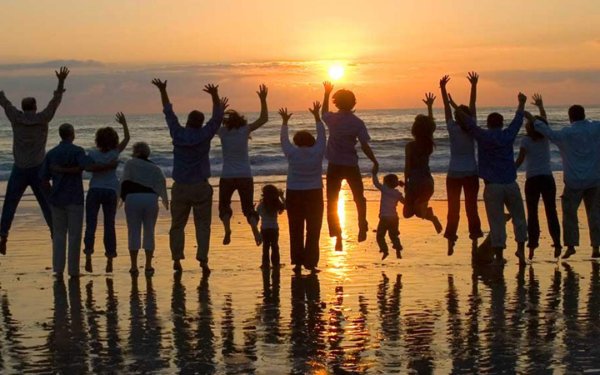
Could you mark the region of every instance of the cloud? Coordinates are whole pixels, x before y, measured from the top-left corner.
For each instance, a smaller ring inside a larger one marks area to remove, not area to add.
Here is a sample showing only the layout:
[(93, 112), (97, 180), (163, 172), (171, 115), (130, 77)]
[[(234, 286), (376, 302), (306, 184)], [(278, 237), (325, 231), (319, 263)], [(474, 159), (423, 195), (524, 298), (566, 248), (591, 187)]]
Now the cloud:
[(50, 61), (38, 62), (26, 63), (22, 63), (0, 64), (0, 70), (4, 71), (23, 70), (46, 69), (57, 69), (61, 66), (67, 66), (73, 68), (73, 67), (77, 68), (81, 67), (88, 68), (94, 68), (103, 67), (106, 65), (101, 62), (93, 60), (48, 60)]
[(491, 79), (504, 86), (519, 86), (524, 82), (546, 84), (556, 84), (568, 82), (583, 84), (596, 84), (600, 83), (600, 69), (589, 69), (585, 70), (511, 70), (493, 71), (485, 72), (486, 79)]

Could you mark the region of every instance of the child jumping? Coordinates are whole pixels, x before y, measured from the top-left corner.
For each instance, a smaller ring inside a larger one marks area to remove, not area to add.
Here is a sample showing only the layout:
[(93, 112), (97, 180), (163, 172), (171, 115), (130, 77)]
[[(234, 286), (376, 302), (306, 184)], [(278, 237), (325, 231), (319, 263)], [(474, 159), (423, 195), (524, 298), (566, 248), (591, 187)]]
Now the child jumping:
[(386, 232), (392, 242), (392, 246), (396, 251), (396, 257), (400, 260), (402, 248), (399, 237), (399, 218), (397, 212), (397, 206), (398, 202), (404, 203), (404, 197), (402, 193), (395, 188), (399, 186), (404, 186), (403, 182), (399, 180), (397, 176), (393, 174), (385, 175), (383, 181), (383, 186), (379, 181), (377, 175), (378, 170), (375, 166), (372, 171), (373, 184), (381, 193), (379, 220), (376, 237), (383, 260), (389, 255), (388, 248), (385, 238)]
[(257, 208), (257, 212), (260, 218), (261, 224), (261, 233), (263, 249), (261, 269), (269, 269), (269, 249), (271, 249), (271, 265), (275, 268), (279, 267), (280, 263), (280, 258), (278, 240), (279, 236), (278, 215), (284, 211), (285, 207), (283, 199), (283, 192), (273, 185), (269, 184), (263, 187), (261, 200)]

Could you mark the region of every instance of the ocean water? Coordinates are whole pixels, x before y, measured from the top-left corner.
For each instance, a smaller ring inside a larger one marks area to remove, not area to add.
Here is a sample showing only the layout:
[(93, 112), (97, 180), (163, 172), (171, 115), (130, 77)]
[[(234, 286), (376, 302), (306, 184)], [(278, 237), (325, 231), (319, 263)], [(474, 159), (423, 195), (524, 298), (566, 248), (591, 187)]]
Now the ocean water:
[[(363, 119), (367, 125), (372, 139), (371, 145), (380, 163), (380, 172), (397, 173), (403, 171), (404, 159), (404, 145), (412, 139), (410, 131), (415, 115), (424, 111), (420, 109), (380, 110), (357, 111), (357, 115)], [(268, 123), (253, 133), (250, 143), (250, 159), (254, 176), (261, 177), (285, 176), (287, 172), (287, 163), (280, 149), (279, 134), (281, 122), (278, 113), (272, 112)], [(127, 115), (131, 133), (131, 142), (129, 148), (121, 155), (124, 162), (129, 156), (133, 142), (142, 141), (148, 142), (152, 149), (151, 159), (163, 168), (166, 175), (170, 178), (172, 169), (172, 147), (167, 127), (161, 113), (152, 115)], [(94, 148), (94, 133), (99, 127), (114, 126), (122, 137), (119, 123), (114, 122), (113, 116), (73, 116), (65, 117), (58, 115), (51, 124), (47, 148), (49, 149), (59, 142), (58, 125), (67, 121), (76, 127), (76, 143), (87, 149)], [(449, 141), (445, 126), (443, 112), (439, 109), (433, 113), (437, 120), (438, 128), (435, 134), (436, 148), (431, 158), (430, 165), (433, 172), (441, 173), (446, 171), (449, 160)], [(0, 180), (7, 180), (12, 164), (12, 130), (5, 116), (0, 116)], [(296, 130), (304, 129), (314, 131), (314, 121), (309, 112), (295, 112), (290, 124), (290, 136)], [(210, 154), (212, 175), (218, 177), (222, 167), (222, 153), (219, 138), (214, 138)], [(556, 128), (568, 125), (567, 107), (549, 107), (547, 111), (551, 124)], [(481, 108), (479, 123), (484, 124), (486, 115), (494, 110), (504, 114), (507, 125), (514, 114), (514, 108)], [(561, 170), (560, 156), (557, 149), (552, 145), (552, 166), (554, 170)], [(600, 107), (586, 108), (589, 119), (600, 119)], [(370, 163), (362, 154), (360, 164), (364, 175), (370, 172)], [(517, 154), (521, 136), (526, 130), (522, 129), (515, 145), (515, 152)], [(259, 115), (255, 113), (246, 113), (251, 122)], [(185, 121), (188, 113), (178, 113), (181, 121)]]

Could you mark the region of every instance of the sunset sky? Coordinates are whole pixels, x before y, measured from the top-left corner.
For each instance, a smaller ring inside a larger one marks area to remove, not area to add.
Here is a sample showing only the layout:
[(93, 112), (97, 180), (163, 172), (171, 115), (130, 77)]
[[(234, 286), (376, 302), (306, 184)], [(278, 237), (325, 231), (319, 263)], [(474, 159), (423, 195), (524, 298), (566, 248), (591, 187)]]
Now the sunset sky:
[(55, 84), (53, 69), (65, 62), (73, 72), (67, 83), (68, 92), (61, 110), (62, 114), (105, 114), (120, 110), (130, 113), (154, 113), (160, 111), (158, 94), (149, 82), (154, 76), (169, 80), (170, 97), (179, 111), (208, 106), (208, 97), (200, 91), (204, 83), (219, 83), (222, 94), (230, 97), (233, 106), (242, 110), (258, 110), (256, 87), (264, 81), (270, 88), (270, 109), (285, 105), (294, 109), (303, 109), (322, 95), (321, 81), (327, 79), (330, 66), (337, 63), (345, 67), (345, 74), (335, 85), (356, 90), (359, 109), (420, 107), (423, 93), (430, 90), (437, 93), (440, 75), (451, 74), (450, 90), (460, 101), (466, 101), (468, 88), (466, 72), (473, 69), (480, 73), (479, 105), (514, 105), (518, 91), (543, 93), (546, 104), (600, 104), (600, 4), (598, 0), (563, 0), (527, 1), (457, 0), (453, 1), (355, 0), (336, 1), (226, 0), (213, 1), (187, 0), (112, 0), (94, 1), (66, 0), (1, 1), (0, 89), (16, 102), (26, 95), (33, 95), (43, 102)]

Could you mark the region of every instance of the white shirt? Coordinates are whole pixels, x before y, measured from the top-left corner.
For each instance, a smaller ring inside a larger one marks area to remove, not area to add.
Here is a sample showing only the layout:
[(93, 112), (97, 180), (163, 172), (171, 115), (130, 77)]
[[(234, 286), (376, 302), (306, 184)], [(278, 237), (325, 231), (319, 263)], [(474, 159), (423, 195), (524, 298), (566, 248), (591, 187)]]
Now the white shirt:
[(319, 189), (323, 188), (322, 177), (323, 172), (322, 167), (322, 162), (326, 147), (326, 137), (324, 124), (321, 122), (316, 123), (317, 136), (315, 144), (311, 147), (298, 147), (292, 144), (289, 139), (287, 125), (282, 125), (280, 135), (282, 149), (288, 161), (287, 189), (294, 190), (308, 190)]
[(525, 156), (526, 176), (528, 178), (541, 175), (552, 175), (550, 160), (550, 150), (548, 138), (545, 137), (541, 139), (535, 140), (528, 136), (524, 136), (521, 142), (521, 146), (526, 152)]
[(475, 155), (475, 141), (472, 136), (453, 121), (449, 121), (446, 125), (449, 134), (450, 148), (450, 161), (448, 170), (450, 175), (453, 172), (458, 172), (461, 176), (470, 175), (477, 175), (477, 165)]
[(534, 123), (535, 130), (543, 134), (552, 142), (557, 145), (560, 151), (563, 163), (564, 175), (564, 181), (566, 186), (573, 189), (586, 189), (600, 185), (600, 122), (585, 120), (573, 122), (570, 126), (554, 131), (547, 125), (539, 120)]
[(221, 178), (251, 178), (252, 176), (249, 158), (248, 143), (250, 132), (248, 125), (235, 129), (228, 129), (224, 126), (219, 129), (217, 133), (221, 140), (223, 156), (223, 165)]
[(389, 217), (394, 218), (398, 217), (397, 210), (397, 206), (398, 202), (404, 202), (403, 194), (399, 191), (391, 188), (385, 185), (380, 183), (376, 175), (373, 178), (373, 183), (376, 188), (381, 191), (380, 207), (379, 214), (379, 218), (385, 217)]
[[(112, 169), (100, 172), (93, 172), (89, 185), (89, 188), (99, 188), (117, 191), (119, 190), (119, 181), (116, 173), (116, 169)], [(106, 152), (102, 152), (97, 149), (93, 149), (87, 154), (98, 164), (107, 164), (119, 157), (120, 151), (116, 149)]]

